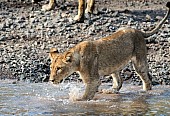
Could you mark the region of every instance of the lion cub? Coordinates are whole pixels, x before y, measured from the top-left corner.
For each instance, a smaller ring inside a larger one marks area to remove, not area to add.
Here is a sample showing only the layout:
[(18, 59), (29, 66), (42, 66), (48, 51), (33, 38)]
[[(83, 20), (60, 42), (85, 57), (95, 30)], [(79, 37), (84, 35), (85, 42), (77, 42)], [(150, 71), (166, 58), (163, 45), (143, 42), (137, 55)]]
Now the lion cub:
[(145, 38), (150, 36), (157, 32), (161, 27), (168, 17), (170, 13), (170, 3), (168, 1), (167, 6), (169, 9), (166, 15), (156, 27), (151, 31), (147, 32), (143, 32), (135, 29), (127, 28), (121, 29), (111, 35), (98, 40), (92, 41), (85, 41), (80, 43), (74, 47), (67, 51), (63, 53), (57, 53), (57, 50), (54, 48), (51, 49), (49, 54), (52, 62), (50, 66), (51, 70), (49, 82), (50, 80), (54, 83), (58, 83), (64, 78), (68, 76), (74, 72), (78, 72), (86, 86), (85, 92), (81, 100), (89, 100), (93, 98), (101, 83), (99, 79), (99, 75), (107, 75), (111, 74), (113, 81), (113, 89), (118, 92), (122, 86), (122, 80), (119, 75), (119, 71), (131, 60), (134, 66), (136, 71), (140, 76), (143, 83), (143, 90), (151, 90), (151, 85), (152, 87), (151, 81), (148, 74), (147, 53)]

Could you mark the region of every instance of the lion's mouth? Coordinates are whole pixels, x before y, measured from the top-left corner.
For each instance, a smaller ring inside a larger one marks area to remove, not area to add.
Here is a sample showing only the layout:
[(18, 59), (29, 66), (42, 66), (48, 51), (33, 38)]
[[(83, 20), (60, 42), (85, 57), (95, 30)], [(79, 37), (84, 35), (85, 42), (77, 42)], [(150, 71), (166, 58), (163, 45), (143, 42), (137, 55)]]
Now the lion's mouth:
[(62, 79), (61, 81), (53, 80), (49, 80), (49, 83), (56, 84), (58, 84), (62, 82), (64, 80)]

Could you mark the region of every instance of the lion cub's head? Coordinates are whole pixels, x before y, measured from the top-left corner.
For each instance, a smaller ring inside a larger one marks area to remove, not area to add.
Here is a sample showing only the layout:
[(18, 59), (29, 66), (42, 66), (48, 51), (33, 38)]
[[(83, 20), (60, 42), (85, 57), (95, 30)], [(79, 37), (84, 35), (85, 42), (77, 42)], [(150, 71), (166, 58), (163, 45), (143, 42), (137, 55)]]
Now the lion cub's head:
[(62, 79), (68, 76), (73, 73), (76, 69), (74, 68), (76, 68), (75, 64), (76, 66), (73, 53), (73, 52), (74, 51), (70, 50), (66, 52), (62, 53), (58, 53), (57, 49), (56, 48), (52, 48), (50, 51), (50, 54), (49, 55), (51, 60), (50, 71), (51, 71), (50, 73), (50, 77), (49, 81), (53, 82), (55, 84), (59, 83)]

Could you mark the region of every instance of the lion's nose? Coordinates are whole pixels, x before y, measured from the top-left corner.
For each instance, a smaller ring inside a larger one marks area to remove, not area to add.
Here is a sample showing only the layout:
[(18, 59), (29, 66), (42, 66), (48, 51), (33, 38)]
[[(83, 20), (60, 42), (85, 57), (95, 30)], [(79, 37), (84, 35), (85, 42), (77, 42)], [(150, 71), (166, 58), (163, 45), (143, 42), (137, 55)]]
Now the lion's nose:
[(50, 80), (48, 81), (53, 83), (54, 81), (55, 80)]

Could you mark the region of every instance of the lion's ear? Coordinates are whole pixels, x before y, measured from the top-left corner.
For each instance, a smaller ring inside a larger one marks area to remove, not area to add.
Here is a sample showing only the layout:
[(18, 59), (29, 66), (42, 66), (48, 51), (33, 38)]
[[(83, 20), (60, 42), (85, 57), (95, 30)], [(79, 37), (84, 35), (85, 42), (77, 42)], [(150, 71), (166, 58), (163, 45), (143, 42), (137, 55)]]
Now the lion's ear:
[(55, 48), (51, 48), (50, 51), (49, 56), (51, 60), (51, 61), (58, 56), (58, 52), (59, 53), (57, 49)]
[(71, 62), (71, 56), (67, 56), (66, 58), (66, 62)]
[(67, 63), (72, 61), (72, 52), (68, 52), (65, 56), (65, 60)]

